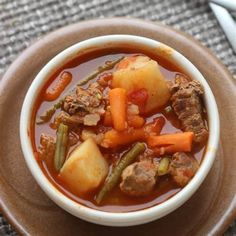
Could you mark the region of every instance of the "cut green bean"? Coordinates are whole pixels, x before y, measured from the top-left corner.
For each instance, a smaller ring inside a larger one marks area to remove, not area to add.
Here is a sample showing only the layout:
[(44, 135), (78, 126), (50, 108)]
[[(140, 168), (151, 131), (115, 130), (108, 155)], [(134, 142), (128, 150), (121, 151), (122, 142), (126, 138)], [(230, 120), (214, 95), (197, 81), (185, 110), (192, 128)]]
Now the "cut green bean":
[[(89, 75), (83, 80), (79, 82), (76, 86), (80, 86), (84, 85), (90, 81), (91, 80), (95, 78), (100, 74), (108, 70), (109, 70), (113, 69), (115, 65), (121, 61), (124, 57), (122, 57), (118, 59), (113, 61), (107, 62), (102, 66), (98, 67), (98, 69), (93, 72)], [(50, 120), (55, 113), (57, 109), (61, 108), (62, 105), (64, 101), (65, 97), (64, 97), (60, 100), (47, 110), (46, 110), (44, 114), (39, 117), (39, 120), (36, 121), (37, 124), (42, 124), (47, 122), (50, 121)], [(72, 91), (70, 92), (73, 92), (73, 88)]]
[(158, 175), (161, 176), (167, 174), (168, 174), (169, 167), (170, 161), (171, 160), (167, 157), (165, 157), (161, 159), (158, 169)]
[(60, 171), (65, 161), (67, 149), (68, 137), (68, 126), (63, 124), (64, 123), (60, 123), (60, 124), (57, 131), (56, 146), (54, 157), (54, 166), (57, 171)]
[(114, 168), (110, 176), (108, 176), (103, 186), (99, 192), (95, 200), (97, 204), (100, 204), (102, 201), (106, 196), (115, 186), (118, 182), (121, 176), (123, 170), (134, 161), (137, 156), (145, 150), (145, 145), (142, 143), (136, 143), (129, 152), (125, 154)]

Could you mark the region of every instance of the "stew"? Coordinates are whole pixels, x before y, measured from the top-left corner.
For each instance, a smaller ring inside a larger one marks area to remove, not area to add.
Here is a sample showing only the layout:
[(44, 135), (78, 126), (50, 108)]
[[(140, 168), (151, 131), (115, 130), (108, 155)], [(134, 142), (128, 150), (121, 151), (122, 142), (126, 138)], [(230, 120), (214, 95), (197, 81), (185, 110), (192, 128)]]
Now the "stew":
[(104, 211), (115, 212), (123, 212), (134, 211), (150, 207), (167, 200), (189, 183), (197, 171), (204, 156), (204, 152), (208, 137), (207, 115), (202, 98), (204, 91), (200, 83), (190, 78), (179, 68), (164, 59), (141, 50), (127, 48), (113, 49), (94, 50), (80, 56), (60, 68), (48, 81), (40, 93), (36, 102), (31, 127), (31, 135), (34, 146), (35, 155), (40, 167), (52, 184), (64, 194), (73, 200), (88, 207)]

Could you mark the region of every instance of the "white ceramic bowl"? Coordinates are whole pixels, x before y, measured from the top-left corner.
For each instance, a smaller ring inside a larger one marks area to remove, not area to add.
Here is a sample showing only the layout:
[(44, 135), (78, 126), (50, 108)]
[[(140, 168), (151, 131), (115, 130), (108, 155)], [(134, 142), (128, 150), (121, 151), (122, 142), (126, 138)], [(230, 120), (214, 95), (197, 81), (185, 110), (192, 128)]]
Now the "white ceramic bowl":
[[(26, 95), (21, 112), (20, 125), (20, 132), (21, 144), (25, 159), (29, 169), (37, 182), (47, 195), (59, 206), (70, 213), (84, 220), (98, 224), (113, 226), (126, 226), (142, 224), (162, 217), (173, 211), (187, 201), (199, 187), (207, 175), (214, 161), (219, 139), (219, 119), (217, 107), (214, 97), (210, 88), (203, 76), (193, 64), (182, 55), (173, 49), (159, 42), (144, 37), (125, 35), (112, 35), (108, 36), (103, 36), (86, 40), (78, 43), (66, 49), (53, 58), (50, 62), (48, 62), (38, 74), (31, 85)], [(205, 91), (205, 105), (207, 109), (210, 134), (204, 158), (198, 171), (192, 180), (179, 192), (168, 200), (158, 205), (142, 210), (124, 213), (112, 213), (95, 210), (79, 204), (68, 198), (53, 186), (43, 173), (36, 161), (33, 152), (31, 141), (29, 136), (30, 122), (35, 101), (38, 96), (41, 89), (52, 73), (64, 64), (81, 54), (96, 48), (120, 47), (123, 45), (130, 45), (134, 48), (142, 48), (165, 57), (180, 67), (192, 78), (200, 81)]]

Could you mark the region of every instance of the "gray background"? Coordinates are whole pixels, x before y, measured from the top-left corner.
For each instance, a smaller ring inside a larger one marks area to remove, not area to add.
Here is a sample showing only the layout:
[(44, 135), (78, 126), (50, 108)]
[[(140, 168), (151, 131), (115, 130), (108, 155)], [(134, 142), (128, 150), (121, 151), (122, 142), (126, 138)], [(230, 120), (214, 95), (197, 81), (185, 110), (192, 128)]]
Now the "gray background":
[[(198, 39), (202, 44), (211, 49), (216, 56), (226, 65), (232, 74), (236, 77), (236, 56), (208, 5), (208, 0), (167, 0), (163, 1), (159, 0), (116, 0), (112, 1), (106, 0), (40, 0), (0, 0), (0, 76), (5, 72), (8, 67), (19, 54), (36, 39), (54, 30), (66, 25), (88, 19), (118, 16), (125, 16), (146, 19), (154, 21), (160, 21), (165, 24), (169, 25), (186, 32)], [(17, 235), (11, 227), (0, 214), (0, 235)], [(224, 235), (236, 235), (236, 225), (235, 221)]]

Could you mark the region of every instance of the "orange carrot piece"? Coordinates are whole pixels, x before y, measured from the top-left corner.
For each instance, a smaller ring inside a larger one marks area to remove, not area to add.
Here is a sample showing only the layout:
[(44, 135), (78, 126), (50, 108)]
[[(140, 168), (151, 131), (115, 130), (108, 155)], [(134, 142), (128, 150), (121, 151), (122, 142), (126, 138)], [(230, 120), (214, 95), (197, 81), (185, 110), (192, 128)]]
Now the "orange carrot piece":
[(67, 72), (63, 72), (63, 74), (62, 74), (57, 82), (54, 87), (48, 89), (45, 94), (45, 100), (50, 101), (56, 100), (60, 95), (66, 87), (71, 81), (72, 80), (72, 76), (71, 73)]
[(119, 146), (126, 145), (132, 143), (136, 141), (146, 141), (150, 136), (151, 135), (159, 135), (161, 130), (164, 125), (165, 120), (163, 117), (159, 117), (155, 119), (154, 120), (154, 121), (145, 125), (141, 128), (130, 128), (122, 132), (117, 132), (117, 131), (113, 129), (108, 131), (104, 134), (104, 138), (101, 145), (106, 148), (114, 148)]
[(169, 134), (157, 136), (150, 136), (147, 140), (147, 142), (150, 147), (154, 147), (154, 149), (153, 149), (156, 153), (163, 154), (169, 154), (177, 152), (187, 152), (191, 151), (194, 134), (193, 132), (185, 132), (181, 133)]
[(145, 133), (144, 129), (136, 129), (126, 130), (122, 132), (117, 132), (117, 131), (113, 129), (111, 130), (110, 130), (105, 133), (104, 138), (101, 145), (104, 147), (109, 148), (114, 148), (118, 146), (126, 145), (132, 143), (136, 141), (141, 141), (145, 140)]
[(138, 115), (129, 115), (127, 118), (128, 125), (131, 127), (137, 128), (141, 128), (144, 124), (145, 122), (144, 118)]
[(111, 113), (110, 111), (106, 111), (104, 115), (103, 124), (106, 126), (112, 126), (113, 123)]
[(126, 117), (126, 90), (122, 88), (113, 88), (115, 89), (111, 89), (109, 93), (109, 98), (111, 110), (111, 114), (113, 122), (114, 128), (118, 131), (123, 131), (125, 130), (127, 126)]

